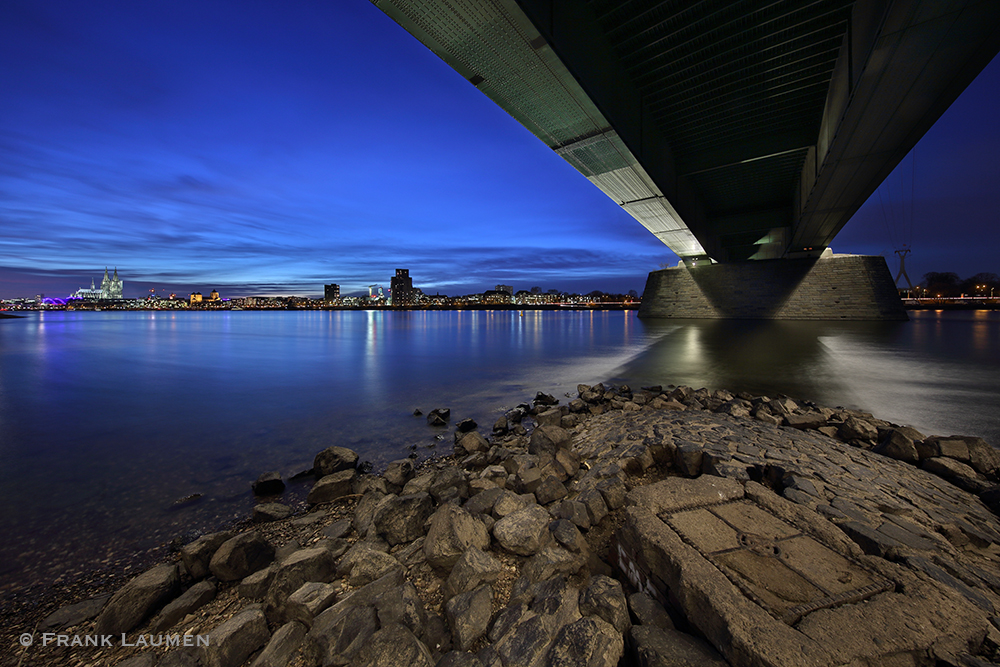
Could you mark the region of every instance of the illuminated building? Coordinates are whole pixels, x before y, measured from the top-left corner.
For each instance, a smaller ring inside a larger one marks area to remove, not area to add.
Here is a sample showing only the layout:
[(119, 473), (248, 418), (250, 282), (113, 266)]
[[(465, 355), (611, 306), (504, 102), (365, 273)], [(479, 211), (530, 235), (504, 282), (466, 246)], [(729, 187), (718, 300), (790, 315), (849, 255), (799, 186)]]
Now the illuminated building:
[(396, 306), (405, 305), (411, 305), (414, 300), (414, 292), (411, 278), (408, 269), (396, 269), (395, 275), (391, 279), (390, 290), (392, 301), (392, 305)]
[(334, 301), (339, 300), (340, 296), (340, 286), (337, 284), (328, 284), (324, 286), (324, 300), (329, 301)]

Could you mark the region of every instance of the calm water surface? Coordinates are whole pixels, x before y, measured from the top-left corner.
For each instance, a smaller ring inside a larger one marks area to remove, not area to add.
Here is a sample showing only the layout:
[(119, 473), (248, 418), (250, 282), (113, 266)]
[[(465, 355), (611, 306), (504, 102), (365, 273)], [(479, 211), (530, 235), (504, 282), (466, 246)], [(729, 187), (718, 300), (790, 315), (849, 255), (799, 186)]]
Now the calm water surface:
[[(788, 394), (828, 404), (860, 408), (929, 433), (981, 435), (996, 446), (1000, 441), (1000, 313), (912, 313), (909, 323), (714, 322), (700, 321), (641, 322), (633, 313), (591, 311), (367, 312), (247, 312), (32, 313), (23, 319), (0, 321), (0, 459), (8, 492), (0, 520), (0, 592), (27, 581), (50, 581), (68, 567), (86, 567), (180, 536), (184, 538), (250, 512), (249, 484), (260, 472), (277, 469), (286, 477), (309, 467), (316, 451), (333, 444), (351, 447), (377, 466), (416, 451), (422, 456), (450, 449), (451, 433), (433, 429), (411, 412), (450, 406), (454, 420), (472, 416), (487, 430), (500, 413), (542, 390), (563, 398), (579, 383), (680, 384)], [(174, 500), (195, 493), (204, 494), (200, 502), (173, 509)], [(302, 497), (309, 486), (292, 484), (287, 496)]]

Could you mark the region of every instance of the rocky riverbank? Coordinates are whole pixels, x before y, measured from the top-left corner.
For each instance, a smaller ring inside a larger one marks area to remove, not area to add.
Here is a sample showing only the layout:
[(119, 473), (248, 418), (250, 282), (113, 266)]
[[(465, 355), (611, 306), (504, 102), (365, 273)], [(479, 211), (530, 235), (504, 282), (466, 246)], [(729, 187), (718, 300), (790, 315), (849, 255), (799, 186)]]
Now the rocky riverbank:
[[(304, 509), (283, 505), (281, 477), (264, 474), (254, 488), (262, 497), (251, 522), (232, 531), (205, 535), (116, 590), (63, 607), (28, 627), (7, 628), (9, 664), (169, 666), (394, 665), (513, 667), (580, 665), (988, 665), (1000, 659), (1000, 523), (997, 519), (1000, 453), (976, 437), (931, 437), (856, 412), (789, 400), (679, 388), (582, 387), (567, 406), (542, 393), (485, 429), (466, 419), (454, 425), (455, 455), (415, 467), (410, 459), (395, 461), (380, 475), (362, 474), (355, 453), (335, 446), (316, 454), (315, 481)], [(57, 646), (59, 634), (68, 642), (109, 637), (107, 646)], [(452, 423), (446, 410), (429, 413), (429, 422)], [(27, 631), (31, 646), (18, 643)]]

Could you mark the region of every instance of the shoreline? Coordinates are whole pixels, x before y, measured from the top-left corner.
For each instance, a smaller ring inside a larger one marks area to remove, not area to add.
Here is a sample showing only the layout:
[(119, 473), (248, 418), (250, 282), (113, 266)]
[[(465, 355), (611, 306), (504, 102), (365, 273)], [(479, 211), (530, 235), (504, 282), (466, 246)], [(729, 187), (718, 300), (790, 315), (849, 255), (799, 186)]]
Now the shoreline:
[[(327, 499), (313, 487), (312, 502), (291, 508), (291, 515), (272, 522), (256, 523), (249, 517), (233, 525), (232, 534), (261, 533), (280, 556), (318, 550), (317, 543), (331, 553), (345, 547), (337, 557), (341, 561), (347, 549), (366, 542), (355, 524), (359, 516), (375, 509), (373, 502), (397, 493), (402, 497), (406, 484), (433, 473), (434, 478), (459, 472), (464, 481), (438, 491), (431, 507), (435, 516), (452, 500), (461, 500), (465, 506), (492, 488), (536, 496), (532, 507), (547, 509), (555, 522), (557, 514), (573, 525), (587, 546), (567, 537), (577, 550), (562, 542), (554, 562), (540, 562), (538, 555), (550, 547), (528, 554), (518, 553), (496, 535), (497, 512), (475, 513), (494, 535), (483, 550), (501, 561), (505, 569), (493, 585), (494, 603), (503, 602), (491, 615), (493, 624), (517, 595), (517, 583), (527, 567), (536, 579), (556, 571), (585, 588), (584, 568), (592, 578), (611, 574), (612, 535), (627, 536), (622, 527), (627, 523), (626, 496), (665, 480), (734, 479), (749, 488), (754, 484), (768, 484), (788, 502), (806, 507), (833, 525), (845, 526), (866, 516), (862, 507), (847, 514), (832, 503), (828, 512), (821, 511), (816, 486), (828, 492), (829, 482), (802, 472), (785, 487), (787, 477), (796, 477), (792, 459), (776, 449), (772, 460), (747, 438), (763, 438), (757, 431), (764, 429), (769, 439), (788, 436), (797, 448), (821, 446), (844, 457), (865, 454), (851, 465), (873, 468), (879, 473), (906, 478), (913, 466), (868, 452), (879, 447), (883, 453), (925, 462), (932, 459), (938, 479), (946, 477), (967, 490), (956, 489), (957, 497), (977, 510), (977, 522), (985, 521), (970, 490), (988, 494), (997, 477), (997, 461), (979, 462), (979, 467), (995, 466), (985, 473), (973, 469), (970, 448), (982, 453), (979, 439), (929, 438), (857, 411), (827, 408), (783, 398), (772, 399), (685, 388), (609, 389), (599, 385), (599, 389), (581, 386), (578, 397), (561, 406), (553, 397), (537, 396), (533, 406), (522, 405), (519, 419), (504, 417), (505, 425), (494, 429), (474, 427), (456, 437), (458, 454), (425, 460), (414, 472), (399, 473), (406, 460), (393, 462), (381, 476), (349, 474), (350, 484), (339, 484), (339, 496)], [(431, 567), (420, 555), (432, 534), (428, 533), (378, 552), (389, 556), (415, 586), (425, 608), (443, 620), (447, 613), (441, 591), (445, 583), (440, 567)], [(240, 597), (239, 591), (251, 574), (229, 583), (217, 583), (217, 599), (182, 623), (209, 632), (240, 615), (241, 608), (256, 619), (253, 597)], [(125, 563), (116, 577), (100, 581), (105, 575), (94, 573), (90, 581), (62, 592), (59, 602), (111, 592), (132, 575), (162, 558), (164, 547), (141, 555), (134, 563)], [(1000, 533), (990, 533), (996, 527), (976, 524), (970, 532), (958, 526), (956, 534), (938, 534), (984, 553), (976, 556), (996, 564), (1000, 561)], [(39, 600), (32, 610), (25, 607), (3, 615), (9, 627), (19, 630), (31, 617), (38, 623), (51, 611), (54, 600)], [(319, 577), (335, 588), (334, 599), (379, 579), (364, 582), (349, 571), (341, 578), (329, 572)], [(40, 664), (66, 664), (65, 659), (76, 656), (86, 663), (95, 655), (78, 649), (76, 654), (36, 652), (30, 656)], [(596, 521), (583, 499), (594, 499), (594, 490), (605, 505), (606, 516)], [(720, 441), (733, 444), (731, 452), (697, 436), (705, 430), (726, 434)], [(906, 558), (906, 552), (892, 545), (880, 556), (854, 553), (855, 558)], [(561, 437), (560, 430), (571, 438), (570, 446), (535, 443), (549, 433)], [(119, 660), (129, 655), (144, 655), (150, 651), (119, 646), (107, 655)], [(991, 604), (1000, 603), (1000, 587), (987, 585), (982, 593)], [(862, 531), (852, 537), (855, 545), (874, 538), (877, 550), (886, 544)], [(85, 630), (94, 624), (93, 616), (70, 627)], [(276, 632), (281, 614), (265, 618)], [(171, 553), (169, 561), (179, 565), (183, 551)], [(133, 629), (149, 634), (147, 619)], [(197, 585), (189, 569), (183, 582)], [(925, 540), (930, 538), (911, 526), (912, 534)], [(932, 548), (939, 551), (946, 545), (933, 542)], [(585, 551), (589, 554), (582, 566), (578, 561)], [(538, 493), (544, 481), (550, 490)], [(560, 462), (566, 451), (574, 456)], [(559, 527), (572, 535), (565, 523)], [(413, 550), (414, 540), (424, 540)], [(419, 493), (429, 494), (431, 485)], [(338, 522), (342, 528), (328, 530)]]

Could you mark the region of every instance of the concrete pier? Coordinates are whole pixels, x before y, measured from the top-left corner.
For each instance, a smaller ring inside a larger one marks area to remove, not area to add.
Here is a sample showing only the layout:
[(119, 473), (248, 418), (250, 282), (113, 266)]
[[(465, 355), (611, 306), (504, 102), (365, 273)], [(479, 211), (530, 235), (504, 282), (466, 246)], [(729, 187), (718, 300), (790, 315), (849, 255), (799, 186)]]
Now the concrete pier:
[(643, 318), (716, 319), (863, 320), (908, 320), (884, 258), (879, 256), (828, 255), (819, 258), (785, 259), (728, 264), (701, 263), (691, 267), (685, 266), (650, 272), (638, 315)]

